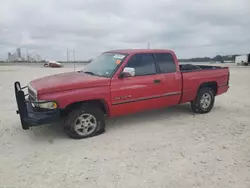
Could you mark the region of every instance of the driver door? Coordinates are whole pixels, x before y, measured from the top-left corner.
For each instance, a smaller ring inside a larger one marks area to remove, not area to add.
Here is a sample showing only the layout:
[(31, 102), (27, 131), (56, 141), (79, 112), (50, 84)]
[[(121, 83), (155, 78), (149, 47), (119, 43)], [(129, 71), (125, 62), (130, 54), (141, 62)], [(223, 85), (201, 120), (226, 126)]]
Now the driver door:
[(162, 92), (162, 80), (163, 80), (161, 75), (156, 73), (156, 66), (154, 61), (153, 54), (149, 53), (145, 53), (141, 54), (137, 54), (132, 56), (125, 67), (135, 68), (135, 75), (130, 77), (122, 78), (113, 78), (111, 82), (111, 104), (112, 102), (111, 115), (114, 116), (123, 115), (156, 108), (160, 105), (160, 100)]

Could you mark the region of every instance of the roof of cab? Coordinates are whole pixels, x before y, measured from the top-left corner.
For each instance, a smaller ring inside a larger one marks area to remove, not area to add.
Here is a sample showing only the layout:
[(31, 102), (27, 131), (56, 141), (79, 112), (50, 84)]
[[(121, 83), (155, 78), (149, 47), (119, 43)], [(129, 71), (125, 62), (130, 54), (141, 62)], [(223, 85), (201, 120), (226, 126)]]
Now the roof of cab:
[(155, 52), (162, 53), (173, 53), (173, 51), (172, 50), (162, 49), (123, 49), (119, 50), (114, 50), (104, 52), (106, 53), (121, 53), (128, 54), (143, 53), (157, 53)]

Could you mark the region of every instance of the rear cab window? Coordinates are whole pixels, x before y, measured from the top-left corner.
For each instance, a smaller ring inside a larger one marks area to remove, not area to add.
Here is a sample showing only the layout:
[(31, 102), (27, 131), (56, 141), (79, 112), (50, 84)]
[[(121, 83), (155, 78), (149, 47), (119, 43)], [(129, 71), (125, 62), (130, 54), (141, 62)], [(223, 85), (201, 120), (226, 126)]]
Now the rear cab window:
[(176, 69), (176, 65), (173, 57), (171, 53), (154, 53), (155, 59), (155, 61), (159, 68), (161, 74), (162, 73), (172, 73), (177, 71)]
[(151, 75), (156, 74), (156, 68), (154, 60), (153, 54), (149, 53), (144, 53), (140, 54), (136, 54), (131, 57), (128, 62), (126, 66), (124, 67), (130, 67), (135, 69), (135, 76), (140, 76)]

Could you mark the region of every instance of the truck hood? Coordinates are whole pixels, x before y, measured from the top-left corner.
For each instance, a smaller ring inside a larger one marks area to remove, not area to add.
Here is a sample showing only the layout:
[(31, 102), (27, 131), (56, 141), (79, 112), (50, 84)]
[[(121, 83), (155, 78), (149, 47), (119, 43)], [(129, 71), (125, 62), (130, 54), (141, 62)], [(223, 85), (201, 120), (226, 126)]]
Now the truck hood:
[(78, 89), (94, 87), (102, 86), (106, 86), (110, 84), (110, 79), (108, 78), (95, 76), (86, 74), (82, 72), (72, 72), (68, 73), (65, 73), (48, 76), (31, 81), (30, 84), (37, 92), (37, 94), (41, 94), (57, 92), (61, 91)]

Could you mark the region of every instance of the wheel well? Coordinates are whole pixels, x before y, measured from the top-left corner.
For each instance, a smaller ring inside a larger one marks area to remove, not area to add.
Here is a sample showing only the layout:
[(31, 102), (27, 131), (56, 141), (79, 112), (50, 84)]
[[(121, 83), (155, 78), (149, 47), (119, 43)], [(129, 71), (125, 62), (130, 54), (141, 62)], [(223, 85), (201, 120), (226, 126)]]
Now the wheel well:
[(217, 94), (218, 90), (218, 86), (217, 82), (209, 82), (201, 84), (198, 91), (202, 88), (207, 87), (211, 88), (214, 92), (215, 96)]
[(81, 101), (70, 104), (63, 110), (62, 109), (61, 116), (63, 117), (67, 116), (73, 109), (79, 108), (82, 104), (86, 104), (98, 106), (103, 112), (103, 113), (108, 115), (109, 114), (108, 107), (105, 101), (100, 99), (97, 99), (95, 100)]

